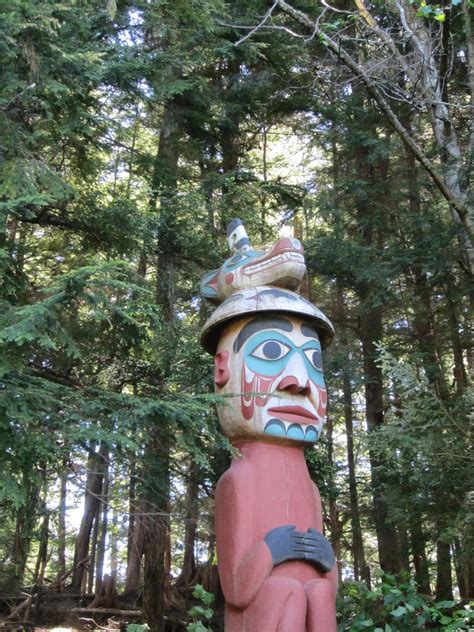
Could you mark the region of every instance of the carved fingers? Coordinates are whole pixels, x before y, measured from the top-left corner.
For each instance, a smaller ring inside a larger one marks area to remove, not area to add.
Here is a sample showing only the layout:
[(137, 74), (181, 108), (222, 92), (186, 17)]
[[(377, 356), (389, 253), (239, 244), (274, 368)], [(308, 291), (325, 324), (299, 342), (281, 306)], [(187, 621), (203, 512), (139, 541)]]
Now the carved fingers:
[(273, 564), (276, 565), (289, 560), (302, 560), (312, 564), (320, 571), (326, 573), (330, 571), (335, 563), (335, 557), (331, 546), (327, 539), (319, 532), (313, 528), (304, 533), (296, 530), (295, 525), (285, 525), (272, 529), (265, 537), (265, 541), (272, 555)]

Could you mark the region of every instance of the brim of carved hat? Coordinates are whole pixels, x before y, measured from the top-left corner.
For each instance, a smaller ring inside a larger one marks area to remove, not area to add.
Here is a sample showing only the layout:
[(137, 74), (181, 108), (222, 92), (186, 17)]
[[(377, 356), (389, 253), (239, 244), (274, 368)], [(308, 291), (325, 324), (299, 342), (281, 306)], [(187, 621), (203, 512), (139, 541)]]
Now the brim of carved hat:
[(201, 344), (208, 353), (215, 355), (221, 328), (229, 321), (235, 318), (261, 312), (275, 312), (292, 314), (303, 318), (313, 325), (319, 336), (323, 349), (329, 345), (334, 335), (334, 329), (332, 323), (323, 312), (302, 296), (289, 290), (267, 286), (259, 286), (252, 288), (238, 291), (219, 305), (205, 324), (201, 333)]

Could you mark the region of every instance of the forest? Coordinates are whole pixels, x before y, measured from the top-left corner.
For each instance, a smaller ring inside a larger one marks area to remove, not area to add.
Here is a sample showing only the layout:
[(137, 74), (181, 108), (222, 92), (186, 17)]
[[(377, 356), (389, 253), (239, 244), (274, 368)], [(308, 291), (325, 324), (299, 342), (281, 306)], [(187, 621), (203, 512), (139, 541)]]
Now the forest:
[(329, 404), (326, 427), (315, 449), (306, 449), (307, 464), (323, 499), (325, 533), (337, 555), (340, 583), (337, 611), (339, 631), (474, 630), (474, 494), (472, 438), (472, 317), (474, 256), (474, 0), (41, 0), (2, 0), (0, 24), (0, 347), (0, 627), (30, 631), (40, 626), (144, 632), (223, 630), (223, 596), (219, 585), (213, 526), (213, 499), (216, 482), (229, 465), (233, 449), (220, 432), (216, 416), (211, 359), (200, 346), (200, 330), (212, 310), (199, 296), (199, 278), (229, 256), (225, 228), (234, 217), (241, 217), (254, 246), (269, 246), (282, 236), (295, 236), (304, 244), (307, 266), (303, 292), (333, 321), (337, 335), (323, 357)]

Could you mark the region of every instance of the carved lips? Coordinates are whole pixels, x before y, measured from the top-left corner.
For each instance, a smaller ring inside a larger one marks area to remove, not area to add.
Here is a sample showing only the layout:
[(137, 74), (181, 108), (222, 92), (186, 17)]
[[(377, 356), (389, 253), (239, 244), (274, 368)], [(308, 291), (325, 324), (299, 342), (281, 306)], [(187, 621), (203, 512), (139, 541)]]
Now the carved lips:
[(318, 417), (305, 408), (301, 406), (289, 405), (291, 406), (279, 406), (268, 408), (267, 411), (279, 419), (294, 422), (305, 425), (315, 421), (319, 421)]

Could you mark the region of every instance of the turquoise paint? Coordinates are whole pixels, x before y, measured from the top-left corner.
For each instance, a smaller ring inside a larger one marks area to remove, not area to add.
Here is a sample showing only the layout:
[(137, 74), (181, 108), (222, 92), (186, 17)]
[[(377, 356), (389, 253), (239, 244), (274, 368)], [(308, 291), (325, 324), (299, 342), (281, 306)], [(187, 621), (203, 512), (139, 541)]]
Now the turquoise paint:
[(313, 443), (317, 441), (318, 439), (318, 433), (316, 429), (312, 426), (308, 426), (306, 430), (305, 435), (305, 440), (310, 442)]
[(276, 437), (284, 437), (295, 440), (311, 443), (315, 443), (318, 438), (318, 433), (314, 426), (308, 426), (305, 432), (302, 425), (294, 423), (286, 430), (283, 423), (275, 419), (270, 421), (265, 425), (264, 434)]
[(263, 433), (275, 436), (286, 436), (286, 431), (284, 426), (281, 422), (275, 421), (270, 421), (266, 426)]
[[(259, 332), (249, 339), (244, 348), (244, 361), (249, 370), (257, 374), (271, 377), (279, 374), (284, 370), (288, 363), (295, 353), (299, 354), (303, 360), (307, 370), (308, 375), (312, 382), (323, 388), (325, 387), (321, 364), (319, 368), (312, 363), (312, 354), (316, 351), (321, 353), (321, 347), (319, 341), (315, 339), (310, 340), (299, 347), (294, 344), (288, 337), (278, 331), (272, 330), (268, 330)], [(264, 357), (263, 354), (265, 343), (272, 342), (280, 344), (281, 356), (274, 359)]]
[(299, 424), (293, 424), (287, 429), (286, 436), (289, 438), (296, 440), (306, 440), (305, 435), (305, 434), (301, 425)]
[(242, 252), (238, 253), (229, 259), (225, 261), (222, 267), (222, 271), (225, 273), (231, 272), (255, 259), (257, 259), (263, 256), (265, 252), (259, 251), (249, 250), (251, 251)]

